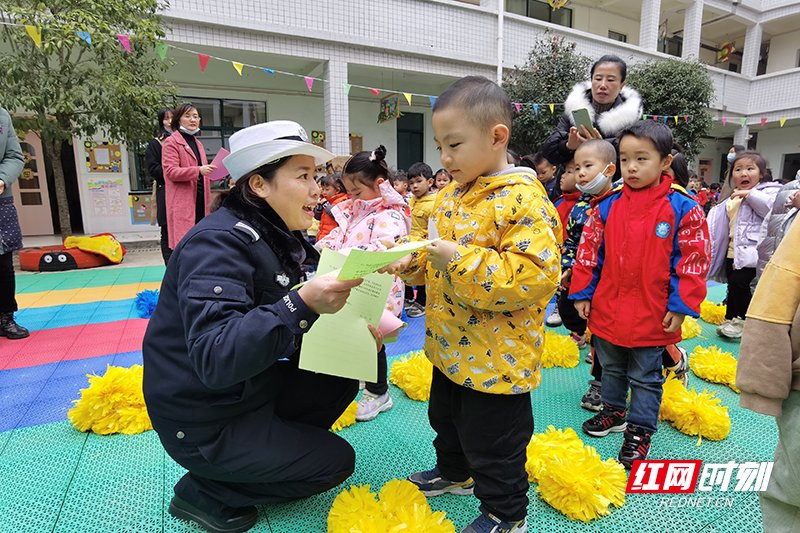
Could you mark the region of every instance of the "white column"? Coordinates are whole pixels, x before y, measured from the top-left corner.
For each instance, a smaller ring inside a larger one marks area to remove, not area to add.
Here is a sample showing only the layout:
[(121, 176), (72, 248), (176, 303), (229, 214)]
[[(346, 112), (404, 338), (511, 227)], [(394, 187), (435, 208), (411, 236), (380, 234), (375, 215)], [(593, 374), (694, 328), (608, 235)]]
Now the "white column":
[(756, 76), (760, 55), (761, 45), (763, 34), (763, 29), (760, 23), (757, 23), (747, 29), (745, 38), (741, 74), (752, 77)]
[(326, 148), (337, 156), (350, 154), (349, 129), (349, 100), (344, 86), (347, 82), (347, 63), (340, 59), (330, 59), (326, 64), (324, 70), (324, 77), (327, 81), (324, 87), (324, 105), (326, 140)]
[(684, 17), (683, 42), (682, 45), (682, 58), (687, 59), (697, 59), (699, 55), (702, 27), (703, 5), (703, 0), (698, 0), (691, 3), (686, 9)]
[(734, 135), (734, 139), (733, 143), (736, 144), (741, 145), (747, 148), (750, 134), (749, 133), (749, 125), (738, 127)]
[(661, 0), (645, 0), (642, 2), (640, 28), (639, 46), (644, 49), (653, 51), (657, 50)]

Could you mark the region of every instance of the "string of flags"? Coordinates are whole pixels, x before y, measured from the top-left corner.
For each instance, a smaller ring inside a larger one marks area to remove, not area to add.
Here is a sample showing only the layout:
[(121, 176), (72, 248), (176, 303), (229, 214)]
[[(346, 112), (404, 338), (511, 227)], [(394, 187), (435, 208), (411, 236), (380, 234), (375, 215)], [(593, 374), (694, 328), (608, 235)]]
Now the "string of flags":
[[(170, 48), (198, 56), (200, 72), (204, 73), (211, 59), (224, 62), (230, 63), (240, 77), (245, 67), (258, 70), (270, 75), (278, 74), (295, 77), (302, 78), (308, 91), (312, 93), (315, 82), (328, 83), (325, 79), (236, 61), (203, 53), (160, 41), (155, 44), (156, 51), (161, 61), (165, 61)], [(386, 94), (382, 99), (401, 93), (410, 107), (414, 96), (427, 99), (432, 108), (435, 104), (437, 96), (408, 92), (402, 92), (391, 89), (385, 89), (356, 84), (344, 83), (343, 88), (347, 96), (353, 87), (367, 90), (376, 97)], [(564, 103), (513, 102), (513, 107), (517, 113), (521, 113), (523, 109), (532, 109), (534, 113), (539, 113), (541, 107), (545, 107), (554, 115), (556, 107), (562, 108)], [(42, 49), (42, 36), (40, 27), (32, 25), (26, 25), (0, 21), (0, 25), (23, 26), (27, 34), (37, 48)], [(681, 119), (688, 124), (691, 115), (684, 114), (676, 115), (642, 114), (642, 120), (651, 119), (655, 121), (661, 121), (666, 125), (671, 119), (677, 126)], [(125, 53), (132, 54), (131, 41), (131, 35), (120, 33), (115, 35)], [(75, 31), (76, 35), (88, 45), (92, 46), (92, 38), (90, 33), (86, 31)], [(549, 4), (555, 9), (562, 8), (566, 1), (556, 0)], [(725, 126), (729, 121), (736, 120), (723, 115), (719, 120)], [(746, 126), (748, 122), (748, 117), (739, 117), (740, 126)], [(787, 121), (787, 117), (780, 117), (777, 119), (782, 129)], [(771, 120), (767, 117), (760, 117), (761, 127)]]

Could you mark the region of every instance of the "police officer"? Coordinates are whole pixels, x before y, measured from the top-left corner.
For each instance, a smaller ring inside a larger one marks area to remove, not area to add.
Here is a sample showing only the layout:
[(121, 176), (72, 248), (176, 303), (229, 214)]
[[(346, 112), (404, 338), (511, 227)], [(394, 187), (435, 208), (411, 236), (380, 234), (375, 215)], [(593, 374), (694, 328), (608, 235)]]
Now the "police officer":
[(309, 143), (304, 129), (291, 121), (274, 121), (242, 129), (230, 138), (231, 153), (223, 162), (236, 183), (218, 209), (191, 229), (174, 250), (163, 280), (159, 302), (147, 329), (143, 343), (145, 400), (153, 425), (169, 455), (189, 472), (176, 484), (168, 512), (178, 518), (193, 521), (209, 531), (230, 533), (249, 530), (258, 520), (255, 505), (301, 498), (329, 490), (353, 473), (355, 456), (349, 443), (327, 430), (358, 393), (357, 381), (298, 370), (297, 361), (301, 338), (320, 314), (339, 311), (357, 281), (341, 282), (329, 277), (318, 277), (296, 290), (290, 289), (303, 280), (302, 265), (318, 262), (318, 254), (299, 233), (310, 226), (319, 195), (314, 168), (334, 157), (330, 152)]

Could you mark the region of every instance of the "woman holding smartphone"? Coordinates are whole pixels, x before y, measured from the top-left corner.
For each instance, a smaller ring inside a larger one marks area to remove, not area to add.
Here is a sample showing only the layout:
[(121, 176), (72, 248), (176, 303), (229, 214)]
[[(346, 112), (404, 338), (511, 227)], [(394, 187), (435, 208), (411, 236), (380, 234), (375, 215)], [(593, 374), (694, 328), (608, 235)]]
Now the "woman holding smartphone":
[(572, 159), (574, 152), (580, 144), (589, 139), (605, 139), (617, 147), (616, 134), (641, 118), (643, 110), (642, 99), (636, 90), (626, 86), (627, 64), (620, 58), (613, 55), (605, 55), (595, 62), (591, 69), (590, 80), (581, 82), (575, 85), (565, 102), (565, 110), (555, 130), (543, 143), (541, 151), (548, 161), (556, 165), (564, 164)]

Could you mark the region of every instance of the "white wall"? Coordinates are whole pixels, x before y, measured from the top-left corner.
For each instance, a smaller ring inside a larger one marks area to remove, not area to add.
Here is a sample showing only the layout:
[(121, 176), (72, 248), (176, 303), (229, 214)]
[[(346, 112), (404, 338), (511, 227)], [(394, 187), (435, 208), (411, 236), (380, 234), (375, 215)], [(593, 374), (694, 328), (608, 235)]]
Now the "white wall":
[(588, 7), (580, 6), (573, 9), (573, 28), (578, 30), (585, 31), (604, 38), (608, 38), (608, 30), (612, 30), (627, 35), (627, 43), (631, 44), (638, 45), (640, 29), (639, 12), (632, 12), (631, 16), (636, 18), (630, 18), (624, 17), (601, 10)]
[(719, 181), (720, 172), (722, 167), (722, 156), (728, 152), (732, 144), (732, 139), (719, 140), (709, 139), (703, 139), (703, 149), (693, 162), (690, 163), (690, 169), (698, 172), (699, 160), (711, 160), (712, 164), (710, 176), (707, 180), (709, 184)]
[(800, 30), (775, 36), (770, 41), (770, 49), (767, 64), (766, 72), (770, 73), (788, 69), (797, 68), (798, 64), (798, 53), (800, 53)]
[(800, 127), (797, 126), (793, 127), (786, 126), (783, 128), (776, 128), (761, 130), (758, 135), (757, 149), (764, 156), (773, 172), (773, 176), (777, 178), (781, 178), (783, 171), (783, 164), (784, 154), (795, 153), (800, 153)]

